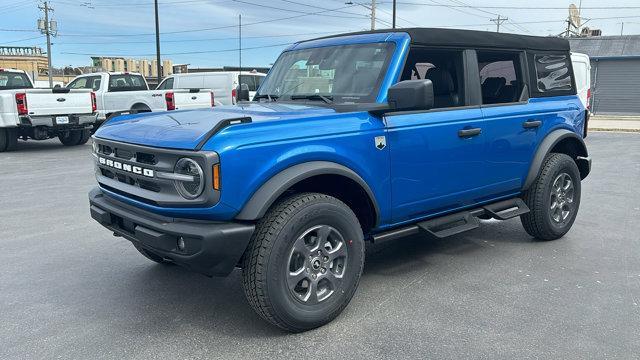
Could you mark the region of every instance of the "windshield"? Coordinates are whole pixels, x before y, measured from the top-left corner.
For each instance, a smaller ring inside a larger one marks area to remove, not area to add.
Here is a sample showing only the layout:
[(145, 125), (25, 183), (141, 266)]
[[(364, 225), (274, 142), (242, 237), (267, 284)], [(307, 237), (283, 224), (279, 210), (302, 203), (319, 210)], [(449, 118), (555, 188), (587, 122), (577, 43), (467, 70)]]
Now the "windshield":
[(330, 99), (335, 103), (358, 103), (375, 102), (379, 86), (386, 72), (385, 70), (393, 52), (394, 44), (390, 43), (370, 43), (305, 49), (288, 51), (282, 54), (276, 62), (260, 88), (256, 99), (269, 97), (287, 100), (308, 99), (320, 98), (325, 100)]
[(21, 89), (30, 88), (32, 87), (29, 79), (25, 73), (2, 72), (0, 75), (0, 90)]

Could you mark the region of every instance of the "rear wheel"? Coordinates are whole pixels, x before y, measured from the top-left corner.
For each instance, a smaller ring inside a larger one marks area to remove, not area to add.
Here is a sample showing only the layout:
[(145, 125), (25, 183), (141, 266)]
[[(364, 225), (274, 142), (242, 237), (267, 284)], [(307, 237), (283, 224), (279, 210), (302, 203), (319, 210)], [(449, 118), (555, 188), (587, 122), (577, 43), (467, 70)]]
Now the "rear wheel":
[(17, 128), (0, 128), (0, 152), (9, 151), (15, 150), (17, 146), (18, 138), (19, 137)]
[(0, 152), (2, 152), (6, 151), (7, 147), (7, 129), (5, 128), (0, 128)]
[(60, 133), (58, 137), (61, 143), (66, 146), (73, 146), (85, 144), (89, 139), (91, 135), (91, 130), (82, 129), (84, 130), (71, 130)]
[(524, 193), (523, 199), (531, 211), (521, 217), (521, 221), (527, 233), (541, 240), (554, 240), (560, 238), (568, 232), (576, 218), (580, 202), (581, 190), (581, 180), (578, 168), (574, 161), (567, 154), (552, 153), (547, 157), (539, 174), (529, 190)]
[(269, 322), (287, 331), (298, 332), (322, 326), (337, 317), (348, 304), (356, 290), (364, 265), (364, 244), (362, 231), (357, 218), (351, 209), (338, 199), (323, 194), (305, 193), (295, 195), (276, 204), (259, 222), (243, 261), (243, 286), (249, 303), (260, 316)]

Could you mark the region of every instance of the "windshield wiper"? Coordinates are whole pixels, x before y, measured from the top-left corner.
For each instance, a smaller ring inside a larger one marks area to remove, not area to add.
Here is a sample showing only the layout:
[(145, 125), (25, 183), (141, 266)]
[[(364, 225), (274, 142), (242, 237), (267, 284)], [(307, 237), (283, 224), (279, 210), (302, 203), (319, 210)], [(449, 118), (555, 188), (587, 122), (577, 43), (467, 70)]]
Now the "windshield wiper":
[(292, 95), (290, 98), (293, 100), (299, 99), (316, 100), (321, 100), (328, 104), (334, 103), (333, 102), (333, 96), (329, 95), (314, 94), (310, 94), (308, 95)]
[(275, 101), (279, 96), (277, 95), (263, 94), (259, 94), (254, 96), (254, 100), (257, 100), (265, 98), (269, 100), (270, 101)]

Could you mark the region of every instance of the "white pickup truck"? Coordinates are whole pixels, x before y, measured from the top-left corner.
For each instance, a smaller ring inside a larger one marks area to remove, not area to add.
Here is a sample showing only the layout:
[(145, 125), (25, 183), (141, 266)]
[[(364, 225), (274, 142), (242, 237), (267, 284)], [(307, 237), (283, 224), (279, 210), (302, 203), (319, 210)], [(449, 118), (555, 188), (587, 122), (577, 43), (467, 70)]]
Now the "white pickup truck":
[(98, 119), (101, 123), (113, 115), (127, 112), (131, 113), (140, 112), (152, 112), (211, 107), (214, 105), (214, 93), (209, 89), (182, 89), (160, 90), (149, 90), (147, 82), (141, 74), (124, 72), (100, 72), (81, 75), (75, 78), (66, 87), (70, 89), (90, 89), (96, 93)]
[(9, 69), (0, 69), (0, 152), (9, 151), (15, 149), (18, 138), (40, 140), (56, 137), (65, 145), (78, 145), (86, 143), (90, 137), (92, 128), (96, 122), (96, 107), (95, 94), (89, 90), (77, 90), (71, 91), (65, 88), (43, 89), (34, 89), (32, 80), (24, 71)]

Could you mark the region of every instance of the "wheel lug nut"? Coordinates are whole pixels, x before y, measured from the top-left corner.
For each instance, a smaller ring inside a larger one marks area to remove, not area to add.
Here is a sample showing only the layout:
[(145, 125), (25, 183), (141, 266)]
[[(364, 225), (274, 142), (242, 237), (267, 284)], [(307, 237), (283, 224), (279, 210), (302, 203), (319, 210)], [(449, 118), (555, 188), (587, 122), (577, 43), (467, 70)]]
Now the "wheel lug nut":
[(329, 260), (329, 259), (326, 255), (323, 259), (325, 262)]
[(313, 274), (312, 277), (314, 279), (316, 279), (316, 274)]
[(326, 271), (325, 267), (324, 269), (323, 267), (321, 270), (321, 274), (322, 272), (324, 274)]

